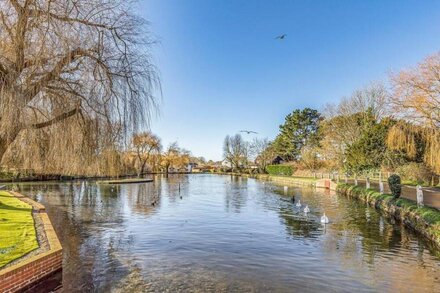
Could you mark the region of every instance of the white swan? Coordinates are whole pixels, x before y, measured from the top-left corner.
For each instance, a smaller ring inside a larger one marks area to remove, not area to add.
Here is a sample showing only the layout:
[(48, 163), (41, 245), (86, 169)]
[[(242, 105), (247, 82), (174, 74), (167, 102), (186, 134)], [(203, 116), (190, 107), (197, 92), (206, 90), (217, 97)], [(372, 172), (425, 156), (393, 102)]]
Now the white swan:
[(325, 224), (329, 223), (329, 219), (328, 218), (325, 214), (324, 212), (324, 214), (321, 218), (321, 223)]
[(310, 211), (309, 207), (308, 206), (307, 204), (306, 207), (304, 209), (304, 213), (309, 213)]
[(301, 204), (299, 199), (297, 203), (296, 202), (296, 207), (301, 207)]

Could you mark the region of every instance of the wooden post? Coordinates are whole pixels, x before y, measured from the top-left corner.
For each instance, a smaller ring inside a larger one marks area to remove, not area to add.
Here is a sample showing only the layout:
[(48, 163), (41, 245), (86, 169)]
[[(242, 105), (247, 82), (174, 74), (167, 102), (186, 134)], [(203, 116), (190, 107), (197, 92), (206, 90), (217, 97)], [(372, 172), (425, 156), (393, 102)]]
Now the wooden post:
[(424, 205), (423, 202), (423, 190), (421, 186), (419, 184), (417, 187), (417, 203), (419, 206), (423, 206)]

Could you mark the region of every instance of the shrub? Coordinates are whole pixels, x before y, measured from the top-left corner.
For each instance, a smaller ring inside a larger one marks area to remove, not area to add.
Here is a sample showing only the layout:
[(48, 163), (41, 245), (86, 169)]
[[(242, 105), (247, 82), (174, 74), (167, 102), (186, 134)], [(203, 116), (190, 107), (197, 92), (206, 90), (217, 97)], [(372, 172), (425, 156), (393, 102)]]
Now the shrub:
[(388, 181), (389, 187), (394, 198), (399, 198), (401, 194), (401, 179), (399, 175), (395, 174), (392, 174), (388, 179)]
[(267, 173), (271, 175), (279, 175), (290, 176), (294, 173), (293, 166), (289, 165), (268, 165), (266, 168)]
[(396, 169), (396, 172), (404, 179), (402, 180), (413, 182), (419, 184), (429, 184), (431, 180), (431, 178), (433, 174), (423, 163), (419, 163), (411, 162), (411, 163), (401, 166)]

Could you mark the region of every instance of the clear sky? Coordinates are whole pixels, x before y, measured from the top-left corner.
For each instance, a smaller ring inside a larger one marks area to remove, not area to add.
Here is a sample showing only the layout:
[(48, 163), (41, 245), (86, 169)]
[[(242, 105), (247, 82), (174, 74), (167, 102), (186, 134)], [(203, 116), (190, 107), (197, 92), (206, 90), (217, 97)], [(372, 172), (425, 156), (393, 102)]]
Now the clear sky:
[[(159, 42), (154, 51), (155, 62), (160, 70), (163, 90), (163, 98), (159, 117), (153, 119), (151, 129), (163, 139), (164, 145), (176, 140), (195, 155), (216, 160), (222, 159), (222, 144), (225, 136), (246, 129), (257, 131), (259, 137), (274, 138), (285, 116), (296, 108), (310, 107), (320, 109), (327, 103), (334, 102), (373, 81), (385, 80), (390, 72), (415, 65), (425, 57), (440, 49), (440, 1), (317, 1), (187, 0), (142, 0), (140, 6), (139, 13), (151, 22), (150, 29)], [(283, 41), (273, 39), (279, 34), (288, 34)], [(254, 136), (243, 134), (249, 141)]]

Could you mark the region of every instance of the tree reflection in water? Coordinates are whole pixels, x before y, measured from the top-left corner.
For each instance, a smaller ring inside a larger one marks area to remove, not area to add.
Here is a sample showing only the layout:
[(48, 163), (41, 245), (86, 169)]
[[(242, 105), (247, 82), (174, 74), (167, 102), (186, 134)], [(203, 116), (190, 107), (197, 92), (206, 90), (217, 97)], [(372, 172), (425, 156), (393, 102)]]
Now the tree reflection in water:
[[(328, 192), (301, 187), (289, 187), (285, 195), (283, 187), (251, 179), (232, 176), (200, 175), (187, 176), (170, 174), (169, 176), (156, 176), (154, 183), (119, 185), (100, 185), (90, 182), (18, 184), (16, 189), (44, 204), (64, 249), (63, 291), (67, 292), (80, 291), (128, 292), (132, 290), (161, 291), (178, 291), (184, 288), (198, 288), (202, 291), (237, 289), (231, 291), (300, 291), (306, 286), (312, 291), (326, 290), (333, 291), (406, 291), (416, 288), (420, 291), (435, 292), (439, 287), (432, 274), (438, 273), (438, 250), (428, 248), (430, 244), (398, 224), (394, 224), (374, 209)], [(293, 195), (312, 210), (307, 217), (291, 200)], [(324, 211), (330, 220), (330, 224), (324, 227), (319, 220)], [(291, 275), (303, 275), (301, 279), (292, 279)]]

